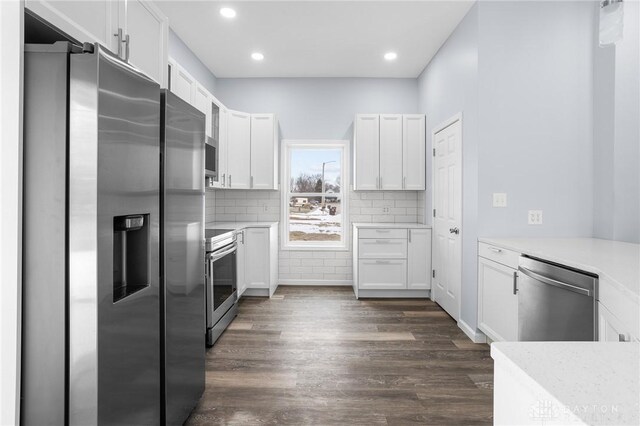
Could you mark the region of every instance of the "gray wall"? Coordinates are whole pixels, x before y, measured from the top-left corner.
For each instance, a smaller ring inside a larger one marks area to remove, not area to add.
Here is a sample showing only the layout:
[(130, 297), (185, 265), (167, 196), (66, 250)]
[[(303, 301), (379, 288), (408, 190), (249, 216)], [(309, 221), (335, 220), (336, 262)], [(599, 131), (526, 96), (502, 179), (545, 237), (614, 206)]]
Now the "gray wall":
[(191, 50), (179, 37), (171, 28), (169, 31), (169, 56), (173, 58), (184, 68), (201, 84), (214, 95), (216, 95), (216, 77), (198, 58)]
[(640, 45), (639, 25), (640, 21), (640, 4), (636, 2), (625, 2), (624, 39), (615, 46), (601, 48), (597, 46), (597, 35), (594, 42), (594, 129), (594, 223), (593, 232), (596, 237), (640, 243), (640, 161), (640, 128), (638, 122), (640, 115), (639, 59)]
[[(463, 176), (462, 259), (463, 263), (462, 282), (461, 318), (474, 329), (476, 325), (477, 263), (477, 220), (478, 198), (477, 194), (478, 164), (478, 15), (479, 5), (475, 4), (470, 10), (461, 23), (425, 69), (419, 78), (419, 111), (425, 113), (427, 118), (427, 154), (432, 150), (431, 134), (440, 124), (458, 113), (462, 113), (463, 131)], [(427, 190), (425, 194), (427, 224), (432, 222), (432, 191), (432, 157), (427, 155)]]
[[(470, 11), (419, 78), (420, 110), (427, 114), (427, 135), (439, 123), (460, 111), (463, 115), (463, 270), (461, 319), (474, 329), (477, 324), (477, 237), (482, 236), (591, 236), (593, 224), (593, 76), (594, 3), (578, 2), (519, 2), (478, 2)], [(542, 209), (544, 214), (543, 226), (527, 226), (528, 209)], [(492, 208), (492, 192), (507, 192), (508, 208)], [(427, 213), (431, 208), (431, 193), (426, 191)]]
[(253, 113), (274, 112), (278, 114), (282, 139), (351, 139), (353, 120), (356, 113), (411, 113), (416, 111), (418, 103), (417, 81), (413, 79), (339, 78), (250, 78), (246, 79), (218, 79), (216, 96), (229, 108)]

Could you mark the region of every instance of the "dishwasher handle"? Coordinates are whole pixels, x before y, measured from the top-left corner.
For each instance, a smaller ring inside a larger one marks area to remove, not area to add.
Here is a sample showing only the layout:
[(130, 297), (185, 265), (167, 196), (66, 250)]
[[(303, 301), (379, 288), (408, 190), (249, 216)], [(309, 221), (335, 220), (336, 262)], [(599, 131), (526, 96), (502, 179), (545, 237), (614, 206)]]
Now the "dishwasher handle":
[(519, 266), (518, 271), (531, 278), (539, 281), (543, 283), (567, 290), (587, 296), (591, 296), (592, 294), (591, 290), (576, 286), (544, 276), (534, 272), (522, 266)]

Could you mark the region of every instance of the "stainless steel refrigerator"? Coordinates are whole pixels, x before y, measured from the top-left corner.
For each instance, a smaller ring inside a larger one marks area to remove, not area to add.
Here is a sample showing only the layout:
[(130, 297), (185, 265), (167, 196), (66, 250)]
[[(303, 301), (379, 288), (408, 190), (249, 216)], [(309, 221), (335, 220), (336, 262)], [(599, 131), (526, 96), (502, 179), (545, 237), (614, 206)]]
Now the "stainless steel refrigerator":
[(64, 41), (49, 45), (25, 45), (24, 91), (23, 320), (21, 423), (34, 425), (157, 424), (161, 421), (160, 209), (160, 86), (97, 44), (73, 45)]
[(162, 401), (163, 423), (170, 425), (179, 425), (184, 422), (202, 395), (205, 385), (205, 336), (204, 217), (204, 185), (205, 115), (167, 90), (161, 90), (161, 265), (162, 281), (161, 302), (163, 314), (162, 345)]

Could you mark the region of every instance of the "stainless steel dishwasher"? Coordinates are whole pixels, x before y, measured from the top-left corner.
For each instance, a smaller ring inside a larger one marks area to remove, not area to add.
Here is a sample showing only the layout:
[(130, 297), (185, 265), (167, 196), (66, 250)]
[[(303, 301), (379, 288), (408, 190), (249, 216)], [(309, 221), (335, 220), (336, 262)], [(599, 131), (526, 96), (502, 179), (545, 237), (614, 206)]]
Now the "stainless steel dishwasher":
[(523, 341), (597, 341), (597, 292), (598, 280), (597, 276), (530, 257), (522, 256), (519, 261), (517, 282), (518, 302), (518, 340)]

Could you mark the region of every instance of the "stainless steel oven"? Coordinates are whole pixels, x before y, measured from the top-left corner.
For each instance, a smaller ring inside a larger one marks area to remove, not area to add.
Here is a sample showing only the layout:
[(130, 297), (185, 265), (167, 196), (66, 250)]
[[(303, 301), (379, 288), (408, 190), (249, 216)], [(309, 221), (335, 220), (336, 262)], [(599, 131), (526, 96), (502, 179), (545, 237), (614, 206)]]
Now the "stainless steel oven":
[(237, 279), (236, 270), (237, 262), (236, 257), (237, 247), (236, 236), (234, 230), (205, 230), (206, 244), (206, 274), (207, 278), (206, 305), (207, 334), (206, 339), (207, 345), (212, 346), (236, 315), (237, 311)]

